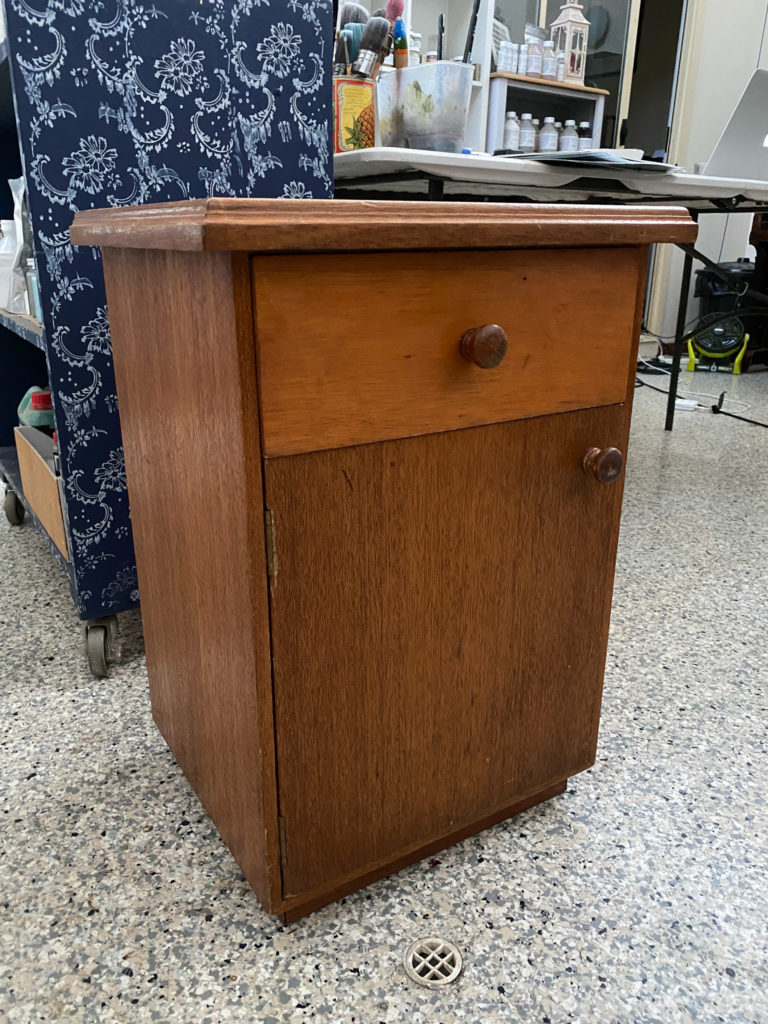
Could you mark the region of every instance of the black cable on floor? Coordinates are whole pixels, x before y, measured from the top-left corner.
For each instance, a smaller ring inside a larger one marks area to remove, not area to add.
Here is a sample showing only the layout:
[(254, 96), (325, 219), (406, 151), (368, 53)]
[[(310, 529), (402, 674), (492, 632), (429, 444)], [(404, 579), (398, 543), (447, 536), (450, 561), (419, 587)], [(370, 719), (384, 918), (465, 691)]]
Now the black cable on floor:
[[(724, 390), (720, 395), (717, 403), (710, 407), (713, 414), (720, 414), (753, 425), (763, 427), (768, 429), (768, 424), (725, 411), (722, 407), (726, 392)], [(668, 391), (658, 387), (636, 377), (635, 387), (646, 387), (668, 397)], [(703, 403), (698, 403), (703, 408)]]

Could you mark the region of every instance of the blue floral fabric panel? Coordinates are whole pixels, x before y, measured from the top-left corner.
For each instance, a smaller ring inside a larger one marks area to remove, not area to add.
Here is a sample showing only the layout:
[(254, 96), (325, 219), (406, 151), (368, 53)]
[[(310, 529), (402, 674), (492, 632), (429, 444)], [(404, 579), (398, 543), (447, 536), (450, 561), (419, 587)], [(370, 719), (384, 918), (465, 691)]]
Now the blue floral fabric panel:
[[(51, 381), (61, 453), (76, 604), (83, 619), (131, 608), (138, 596), (103, 278), (99, 250), (69, 246), (68, 232), (75, 210), (214, 196), (322, 198), (332, 195), (330, 151), (332, 0), (114, 0), (91, 2), (84, 0), (6, 0), (6, 14), (29, 205), (37, 248)], [(146, 343), (162, 346), (160, 335)]]

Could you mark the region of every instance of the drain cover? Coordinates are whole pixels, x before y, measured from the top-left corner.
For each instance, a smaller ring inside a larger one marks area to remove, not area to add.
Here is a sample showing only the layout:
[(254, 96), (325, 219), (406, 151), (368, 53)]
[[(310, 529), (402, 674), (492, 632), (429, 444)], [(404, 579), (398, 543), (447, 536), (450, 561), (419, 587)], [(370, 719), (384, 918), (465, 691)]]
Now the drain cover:
[(435, 937), (418, 939), (409, 948), (404, 959), (404, 966), (409, 977), (421, 985), (431, 988), (436, 988), (453, 982), (462, 970), (462, 957), (457, 947), (451, 942)]

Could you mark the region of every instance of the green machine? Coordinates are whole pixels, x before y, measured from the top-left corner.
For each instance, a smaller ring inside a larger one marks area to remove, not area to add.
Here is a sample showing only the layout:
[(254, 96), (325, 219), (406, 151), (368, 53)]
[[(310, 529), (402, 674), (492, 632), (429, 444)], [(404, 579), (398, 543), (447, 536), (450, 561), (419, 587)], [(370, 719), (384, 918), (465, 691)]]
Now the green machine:
[(741, 374), (742, 362), (749, 343), (749, 338), (740, 319), (735, 316), (724, 318), (716, 314), (701, 322), (700, 326), (688, 339), (689, 362), (686, 369), (691, 372), (697, 369), (712, 372), (730, 372), (734, 374)]

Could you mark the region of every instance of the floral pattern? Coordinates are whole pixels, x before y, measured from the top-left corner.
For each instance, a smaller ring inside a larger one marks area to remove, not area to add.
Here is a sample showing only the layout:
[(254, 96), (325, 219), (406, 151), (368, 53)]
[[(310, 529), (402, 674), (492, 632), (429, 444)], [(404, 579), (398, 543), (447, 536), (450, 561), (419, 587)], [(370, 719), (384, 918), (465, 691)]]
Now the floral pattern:
[(197, 80), (202, 87), (208, 84), (203, 75), (203, 64), (204, 52), (197, 49), (193, 40), (179, 39), (171, 43), (169, 53), (158, 59), (154, 63), (160, 77), (162, 87), (176, 93), (180, 96), (185, 96), (191, 93)]
[(100, 253), (70, 246), (67, 232), (75, 211), (84, 208), (141, 204), (216, 195), (319, 198), (331, 196), (329, 47), (332, 28), (332, 0), (212, 0), (189, 4), (174, 0), (40, 0), (5, 0), (11, 63), (44, 308), (48, 359), (64, 481), (74, 595), (82, 618), (96, 617), (136, 605), (138, 595)]

